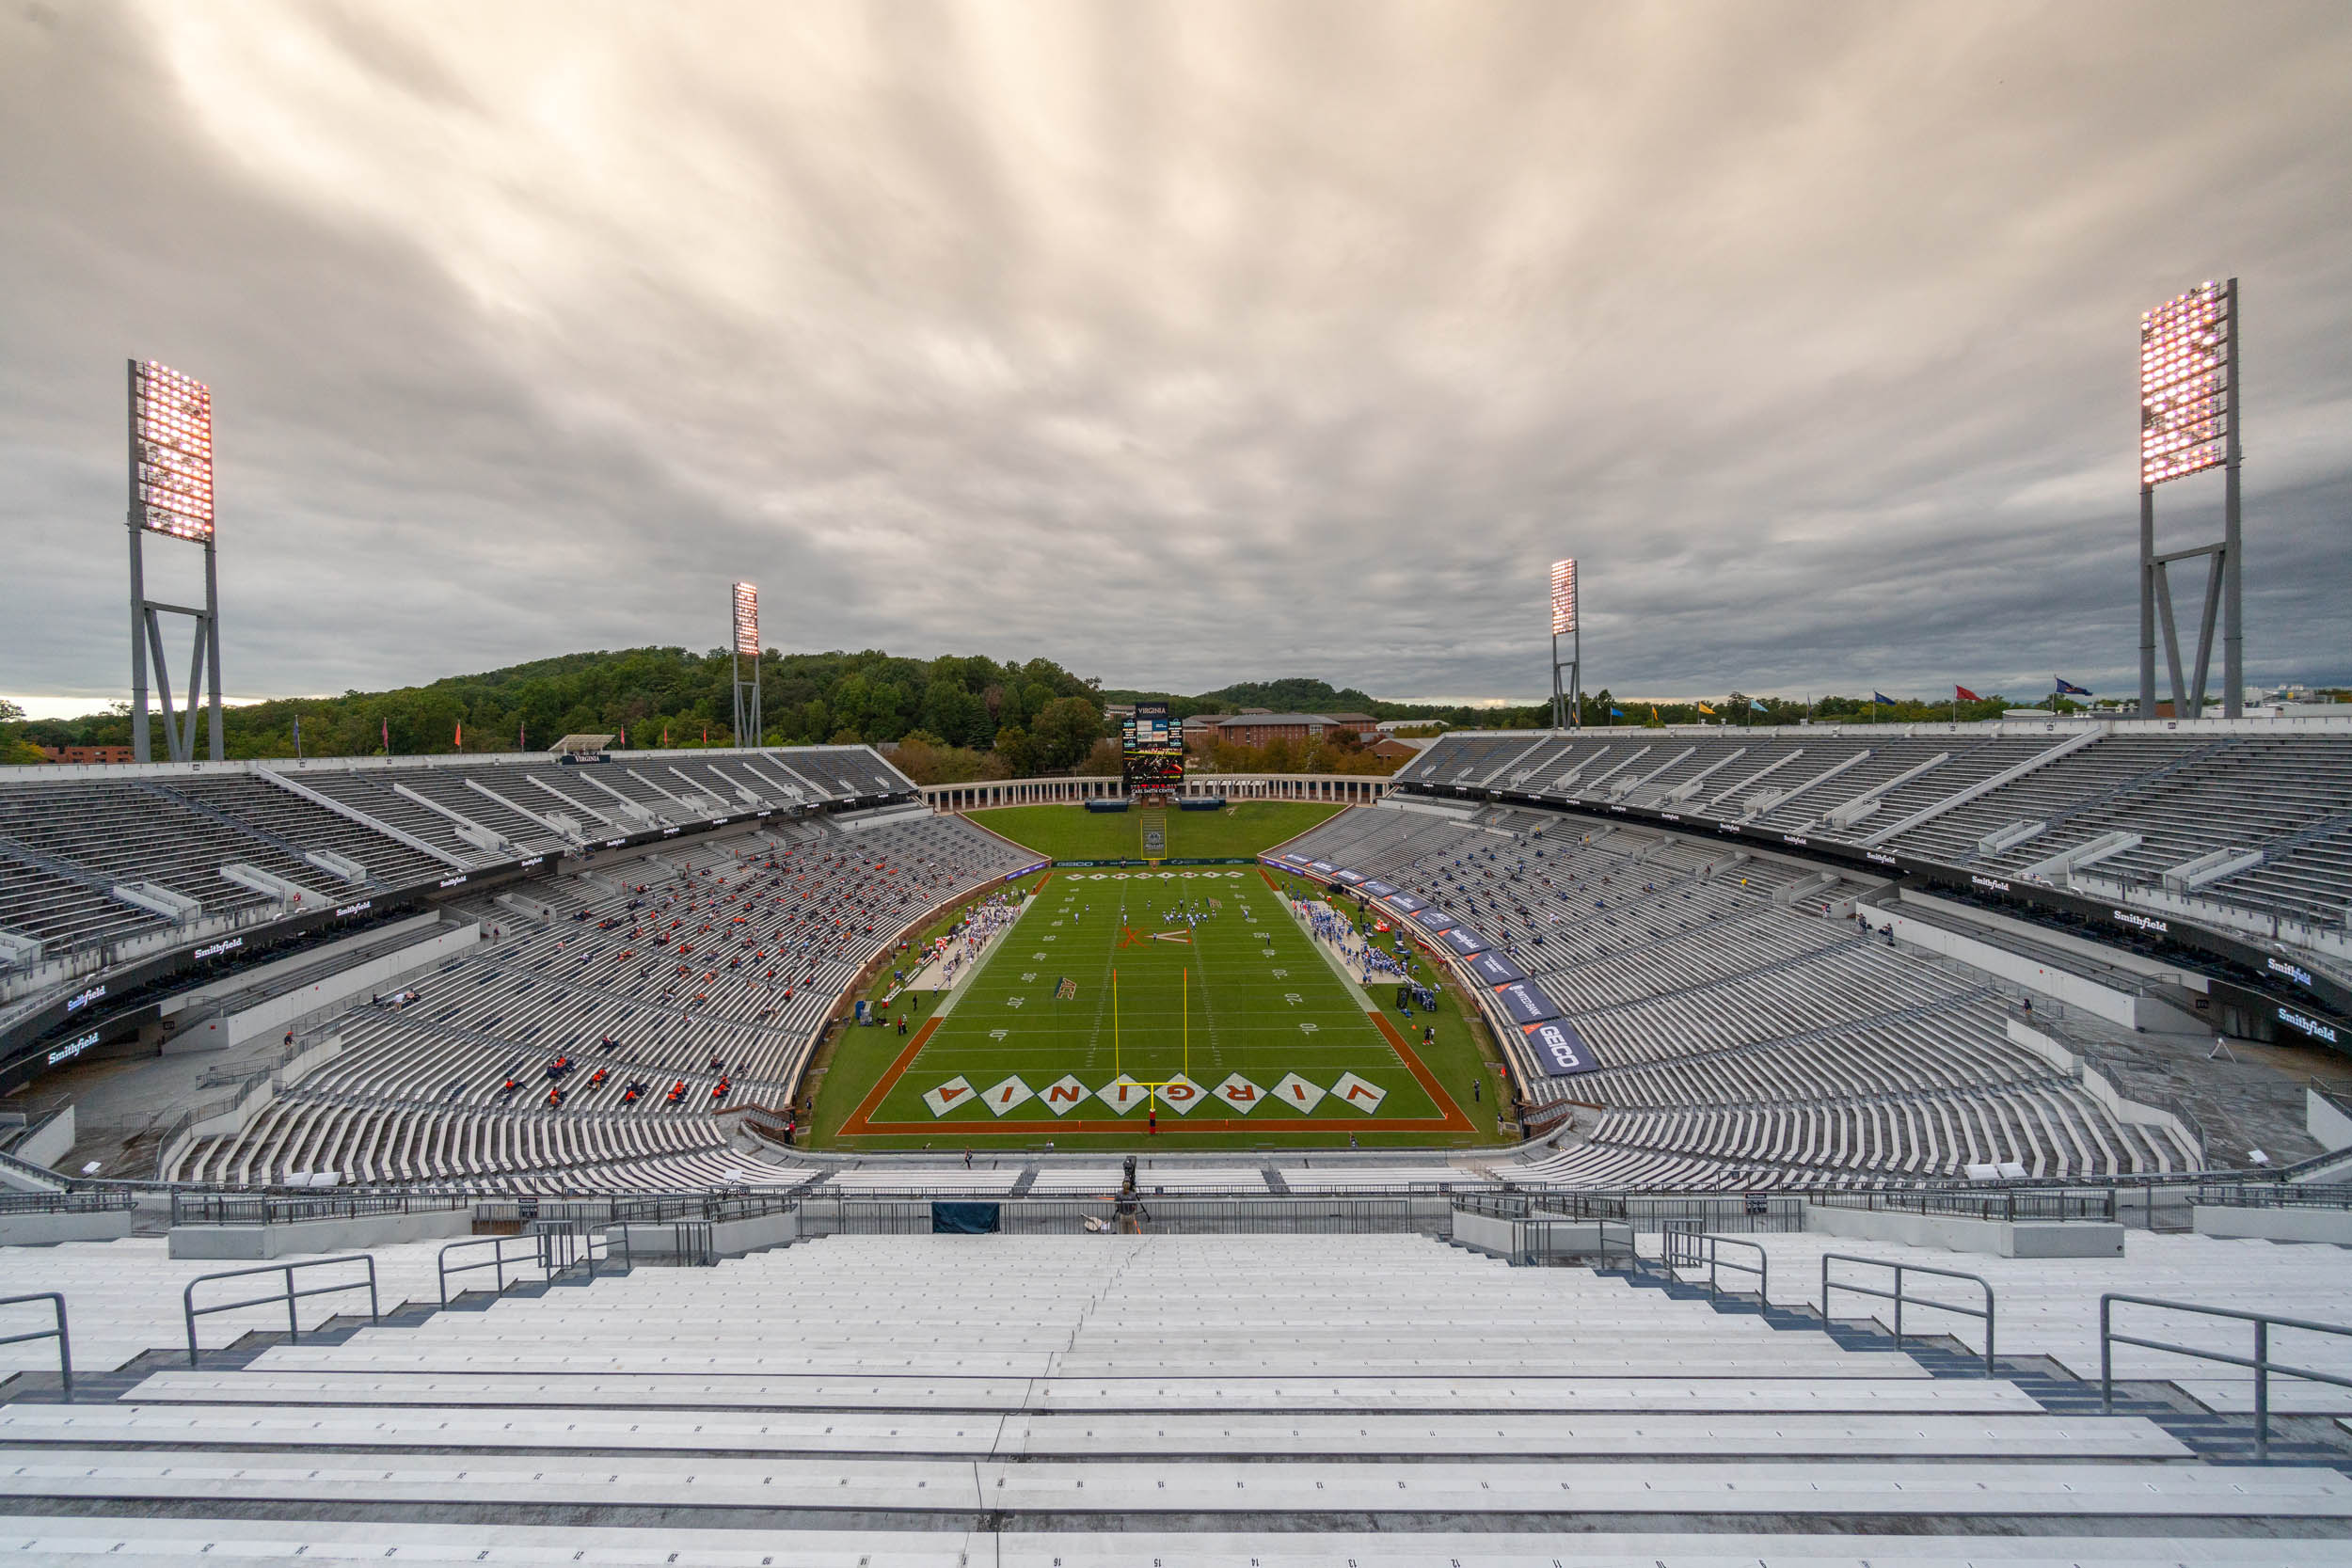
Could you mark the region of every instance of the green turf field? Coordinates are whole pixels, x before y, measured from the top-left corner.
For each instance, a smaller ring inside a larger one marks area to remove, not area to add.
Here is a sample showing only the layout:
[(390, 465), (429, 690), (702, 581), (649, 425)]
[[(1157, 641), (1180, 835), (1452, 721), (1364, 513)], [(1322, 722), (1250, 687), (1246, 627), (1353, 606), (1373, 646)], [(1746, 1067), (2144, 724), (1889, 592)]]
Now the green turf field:
[[(1146, 859), (1142, 833), (1151, 812), (1137, 807), (1123, 813), (1090, 813), (1073, 803), (989, 809), (969, 814), (973, 822), (1056, 860)], [(1242, 800), (1216, 812), (1163, 811), (1167, 847), (1161, 858), (1249, 857), (1309, 830), (1346, 807), (1334, 803)]]
[[(815, 1130), (820, 1146), (853, 1148), (999, 1147), (1077, 1148), (1291, 1147), (1465, 1145), (1495, 1142), (1494, 1083), (1468, 1024), (1450, 999), (1438, 1017), (1384, 1015), (1422, 1069), (1418, 1071), (1303, 929), (1257, 867), (1052, 873), (1014, 927), (945, 1003), (905, 1007), (913, 1030), (850, 1029), (832, 1057)], [(1393, 1003), (1393, 988), (1374, 988), (1375, 1005)]]

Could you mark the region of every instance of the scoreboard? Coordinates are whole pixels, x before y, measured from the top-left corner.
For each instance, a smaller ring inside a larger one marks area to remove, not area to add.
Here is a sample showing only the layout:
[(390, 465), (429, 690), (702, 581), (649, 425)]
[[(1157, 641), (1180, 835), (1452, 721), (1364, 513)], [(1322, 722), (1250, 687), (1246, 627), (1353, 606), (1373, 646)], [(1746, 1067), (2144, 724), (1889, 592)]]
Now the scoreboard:
[(1184, 752), (1181, 723), (1171, 720), (1167, 704), (1139, 703), (1122, 728), (1122, 760), (1125, 782), (1131, 793), (1173, 790), (1183, 783)]

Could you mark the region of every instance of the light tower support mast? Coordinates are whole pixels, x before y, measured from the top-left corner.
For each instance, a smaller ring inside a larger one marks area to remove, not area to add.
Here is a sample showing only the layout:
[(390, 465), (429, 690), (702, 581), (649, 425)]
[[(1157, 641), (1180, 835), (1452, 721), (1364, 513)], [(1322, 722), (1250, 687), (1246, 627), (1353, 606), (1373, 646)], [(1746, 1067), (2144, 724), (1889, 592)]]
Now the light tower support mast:
[[(760, 678), (762, 659), (755, 585), (739, 580), (732, 589), (733, 622), (732, 657), (733, 721), (735, 739), (738, 746), (759, 746), (763, 731)], [(743, 664), (746, 657), (750, 660), (750, 679), (744, 679)]]
[[(1556, 729), (1581, 728), (1581, 618), (1579, 611), (1576, 559), (1555, 562), (1551, 570), (1552, 622), (1551, 626), (1552, 727)], [(1561, 657), (1561, 638), (1569, 637), (1570, 657), (1564, 663)], [(1564, 684), (1562, 672), (1565, 668), (1568, 673)]]
[[(2161, 631), (2175, 719), (2202, 717), (2217, 623), (2221, 631), (2224, 717), (2241, 717), (2244, 692), (2242, 592), (2240, 386), (2238, 281), (2207, 282), (2142, 315), (2140, 363), (2140, 574), (2139, 717), (2157, 717), (2156, 647)], [(2159, 554), (2155, 546), (2155, 489), (2158, 484), (2216, 467), (2224, 470), (2224, 529), (2221, 542)], [(2171, 596), (2170, 565), (2196, 557), (2210, 557), (2191, 678), (2185, 680), (2181, 643)]]
[[(128, 360), (128, 525), (133, 751), (136, 762), (151, 762), (150, 667), (170, 761), (193, 761), (198, 713), (207, 713), (210, 761), (224, 759), (213, 460), (212, 401), (208, 387), (153, 361)], [(205, 598), (200, 609), (151, 599), (145, 588), (144, 539), (151, 531), (201, 546)], [(192, 618), (194, 633), (184, 707), (176, 714), (161, 618), (168, 614)]]

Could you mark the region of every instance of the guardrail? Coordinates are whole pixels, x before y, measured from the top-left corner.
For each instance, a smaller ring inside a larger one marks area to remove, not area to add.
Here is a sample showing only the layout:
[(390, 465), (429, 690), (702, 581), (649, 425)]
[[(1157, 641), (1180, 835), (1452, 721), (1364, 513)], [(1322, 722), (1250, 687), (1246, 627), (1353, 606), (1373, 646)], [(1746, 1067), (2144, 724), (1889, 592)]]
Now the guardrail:
[[(2113, 1384), (2112, 1346), (2120, 1344), (2171, 1353), (2196, 1359), (2249, 1369), (2255, 1372), (2255, 1414), (2258, 1457), (2266, 1462), (2269, 1454), (2269, 1377), (2274, 1373), (2352, 1389), (2352, 1378), (2312, 1369), (2283, 1366), (2269, 1357), (2269, 1335), (2272, 1327), (2352, 1338), (2352, 1327), (2119, 1292), (2106, 1292), (2100, 1298), (2102, 1411), (2112, 1412)], [(2131, 1305), (2254, 1324), (2253, 1354), (2249, 1357), (2117, 1333), (2112, 1326), (2112, 1308), (2117, 1305)]]
[[(1733, 1237), (1683, 1229), (1670, 1223), (1662, 1236), (1661, 1259), (1670, 1275), (1705, 1267), (1709, 1303), (1720, 1300), (1719, 1270), (1754, 1277), (1758, 1305), (1769, 1305), (1769, 1253), (1761, 1244)], [(1723, 1247), (1741, 1248), (1756, 1255), (1755, 1263), (1722, 1256)]]
[[(598, 1260), (611, 1261), (611, 1239), (580, 1224), (565, 1222), (546, 1226), (522, 1234), (475, 1238), (446, 1244), (437, 1256), (440, 1305), (445, 1310), (450, 1304), (449, 1278), (487, 1268), (494, 1272), (495, 1293), (502, 1294), (508, 1284), (506, 1274), (510, 1264), (516, 1266), (516, 1283), (521, 1282), (524, 1268), (536, 1267), (543, 1282), (584, 1264), (589, 1277), (594, 1279)], [(488, 1248), (492, 1256), (486, 1259), (451, 1266), (451, 1253)], [(625, 1228), (622, 1233), (623, 1270), (633, 1266)]]
[(2352, 1208), (2352, 1185), (2324, 1184), (2300, 1184), (2280, 1181), (2265, 1183), (2201, 1184), (2196, 1191), (2195, 1203), (2201, 1206), (2258, 1208)]
[[(356, 1254), (325, 1259), (304, 1259), (206, 1275), (190, 1281), (183, 1292), (183, 1311), (191, 1368), (199, 1365), (196, 1321), (198, 1317), (284, 1301), (287, 1308), (289, 1341), (299, 1342), (298, 1302), (303, 1299), (364, 1289), (369, 1292), (371, 1322), (381, 1322), (375, 1266), (373, 1255)], [(197, 1287), (220, 1280), (261, 1275), (282, 1275), (285, 1288), (280, 1292), (199, 1307), (194, 1301)], [(297, 1291), (294, 1281), (296, 1272), (355, 1262), (366, 1265), (366, 1278)]]
[(56, 1192), (29, 1193), (0, 1192), (0, 1215), (49, 1212), (94, 1212), (131, 1210), (135, 1205), (135, 1195), (127, 1189), (104, 1190), (83, 1189)]
[[(1994, 1376), (1995, 1301), (1993, 1287), (1979, 1275), (1849, 1254), (1823, 1253), (1821, 1259), (1821, 1316), (1825, 1324), (1830, 1321), (1831, 1291), (1835, 1289), (1894, 1303), (1893, 1334), (1899, 1349), (1905, 1336), (1903, 1310), (1906, 1304), (1979, 1319), (1984, 1323), (1984, 1364), (1986, 1376)], [(1903, 1287), (1907, 1275), (1919, 1275), (1974, 1282), (1985, 1294), (1982, 1309), (1907, 1294)], [(1831, 1275), (1833, 1260), (1893, 1271), (1895, 1287), (1892, 1291), (1847, 1281), (1833, 1282)]]
[[(1216, 1234), (1451, 1233), (1451, 1199), (1436, 1195), (1415, 1196), (1391, 1194), (1220, 1196), (1187, 1193), (1139, 1195), (1139, 1217), (1146, 1230), (1163, 1233)], [(995, 1206), (1002, 1233), (1063, 1234), (1083, 1232), (1089, 1217), (1099, 1222), (1118, 1218), (1116, 1199), (1090, 1196), (1009, 1196), (970, 1193), (894, 1196), (863, 1193), (834, 1196), (821, 1193), (799, 1198), (800, 1235), (930, 1233), (933, 1201), (942, 1199)]]
[(321, 1219), (346, 1219), (389, 1214), (442, 1212), (471, 1207), (478, 1201), (472, 1196), (420, 1192), (332, 1191), (300, 1196), (279, 1192), (232, 1193), (174, 1191), (171, 1196), (171, 1225), (245, 1226), (284, 1224)]
[(72, 1388), (72, 1378), (68, 1314), (64, 1296), (59, 1292), (37, 1292), (0, 1298), (0, 1308), (29, 1303), (45, 1301), (51, 1304), (55, 1315), (52, 1327), (0, 1338), (0, 1346), (55, 1338), (58, 1342), (59, 1367), (63, 1388), (70, 1395)]
[(1824, 1207), (2009, 1221), (2116, 1221), (2117, 1195), (2115, 1188), (2060, 1190), (2008, 1187), (1997, 1191), (1934, 1189), (1841, 1191), (1806, 1195), (1805, 1202)]

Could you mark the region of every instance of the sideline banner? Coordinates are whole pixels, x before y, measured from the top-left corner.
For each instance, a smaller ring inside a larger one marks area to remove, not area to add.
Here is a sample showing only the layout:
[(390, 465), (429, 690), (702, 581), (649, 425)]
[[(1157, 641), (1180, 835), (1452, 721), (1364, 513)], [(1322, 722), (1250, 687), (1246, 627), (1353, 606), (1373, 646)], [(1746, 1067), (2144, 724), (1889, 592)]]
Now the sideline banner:
[(1491, 987), (1499, 987), (1528, 978), (1527, 974), (1506, 955), (1491, 949), (1470, 956), (1467, 966), (1474, 975)]
[(1572, 1025), (1564, 1020), (1554, 1020), (1529, 1025), (1523, 1030), (1531, 1053), (1538, 1066), (1547, 1076), (1567, 1076), (1595, 1070), (1599, 1065)]
[(1562, 1012), (1533, 981), (1520, 980), (1497, 988), (1495, 995), (1514, 1022), (1524, 1025), (1559, 1018)]
[(1472, 931), (1466, 927), (1457, 926), (1442, 932), (1442, 939), (1449, 947), (1459, 956), (1467, 957), (1486, 951), (1488, 945)]

